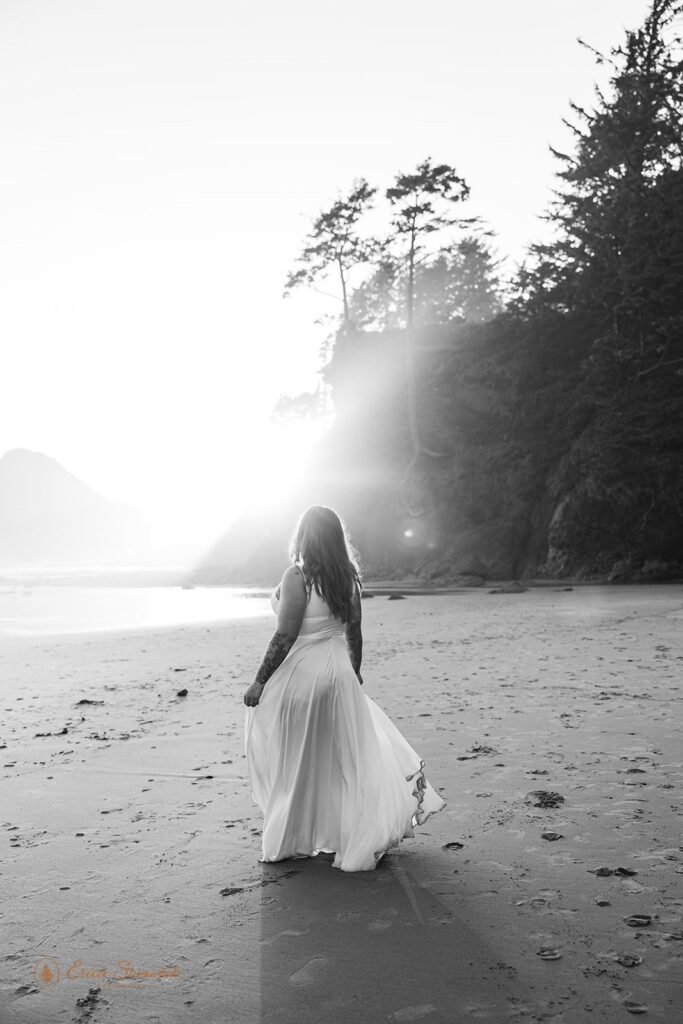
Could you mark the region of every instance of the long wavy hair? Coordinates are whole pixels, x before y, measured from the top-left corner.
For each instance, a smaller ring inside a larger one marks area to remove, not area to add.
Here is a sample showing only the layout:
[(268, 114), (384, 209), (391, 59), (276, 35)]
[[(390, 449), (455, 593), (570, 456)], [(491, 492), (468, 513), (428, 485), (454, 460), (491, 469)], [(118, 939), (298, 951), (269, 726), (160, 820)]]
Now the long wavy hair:
[(313, 587), (328, 605), (332, 614), (344, 622), (349, 621), (355, 583), (362, 590), (361, 573), (357, 554), (349, 538), (345, 525), (335, 511), (325, 506), (314, 505), (308, 508), (301, 516), (291, 540), (289, 551), (292, 562), (301, 568), (310, 598)]

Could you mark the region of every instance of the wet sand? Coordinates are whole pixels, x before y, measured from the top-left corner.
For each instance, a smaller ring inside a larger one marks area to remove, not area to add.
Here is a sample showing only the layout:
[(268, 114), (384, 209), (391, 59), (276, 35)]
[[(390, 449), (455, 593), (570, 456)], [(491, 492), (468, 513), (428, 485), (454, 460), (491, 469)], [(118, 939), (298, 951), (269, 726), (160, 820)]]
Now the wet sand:
[(383, 595), (364, 602), (365, 686), (425, 759), (427, 776), (448, 802), (372, 872), (343, 873), (331, 868), (332, 856), (259, 865), (260, 813), (251, 800), (243, 751), (243, 694), (272, 632), (274, 618), (115, 633), (1, 638), (0, 812), (1, 864), (0, 1024), (182, 1022), (338, 1022), (423, 1021), (433, 1024), (476, 1021), (618, 1022), (640, 1014), (645, 1020), (674, 1024), (679, 1012), (683, 957), (682, 743), (683, 586), (536, 588), (521, 594), (491, 594), (484, 590), (392, 601)]

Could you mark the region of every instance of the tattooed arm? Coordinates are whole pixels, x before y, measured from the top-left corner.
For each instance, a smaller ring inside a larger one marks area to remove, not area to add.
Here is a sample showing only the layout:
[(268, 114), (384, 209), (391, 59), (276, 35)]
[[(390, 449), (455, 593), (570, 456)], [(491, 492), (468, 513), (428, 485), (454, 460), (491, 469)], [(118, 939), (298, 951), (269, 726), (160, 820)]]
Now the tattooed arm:
[(352, 611), (346, 626), (346, 640), (352, 666), (358, 678), (361, 685), (363, 684), (360, 668), (362, 659), (362, 649), (363, 643), (362, 639), (361, 618), (362, 618), (360, 592), (358, 588), (354, 586), (354, 596), (352, 602)]
[(258, 704), (265, 685), (277, 668), (281, 665), (298, 636), (305, 611), (307, 597), (301, 570), (295, 566), (290, 566), (285, 572), (279, 587), (280, 599), (276, 631), (272, 637), (256, 674), (255, 680), (244, 694), (244, 703), (251, 707)]

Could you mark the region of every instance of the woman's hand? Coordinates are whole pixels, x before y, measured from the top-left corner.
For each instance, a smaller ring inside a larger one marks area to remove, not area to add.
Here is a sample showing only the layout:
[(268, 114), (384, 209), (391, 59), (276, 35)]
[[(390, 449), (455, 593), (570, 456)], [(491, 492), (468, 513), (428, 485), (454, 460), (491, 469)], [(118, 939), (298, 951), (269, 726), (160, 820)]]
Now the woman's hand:
[(253, 682), (249, 688), (246, 691), (244, 695), (244, 703), (248, 706), (255, 706), (259, 703), (265, 684), (263, 683)]

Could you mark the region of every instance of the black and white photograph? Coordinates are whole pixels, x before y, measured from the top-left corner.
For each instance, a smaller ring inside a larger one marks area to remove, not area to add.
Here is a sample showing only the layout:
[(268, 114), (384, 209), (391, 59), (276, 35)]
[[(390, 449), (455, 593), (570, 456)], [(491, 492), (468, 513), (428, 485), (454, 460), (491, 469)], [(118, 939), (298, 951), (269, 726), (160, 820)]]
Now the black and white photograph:
[(683, 991), (683, 0), (0, 0), (0, 1024), (624, 1024), (681, 1024)]

